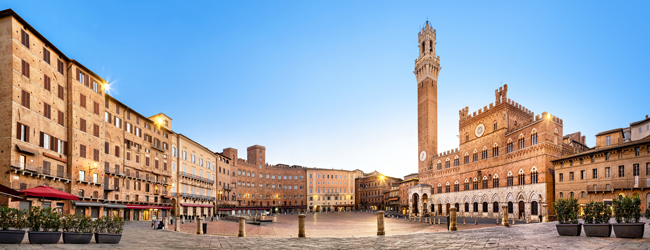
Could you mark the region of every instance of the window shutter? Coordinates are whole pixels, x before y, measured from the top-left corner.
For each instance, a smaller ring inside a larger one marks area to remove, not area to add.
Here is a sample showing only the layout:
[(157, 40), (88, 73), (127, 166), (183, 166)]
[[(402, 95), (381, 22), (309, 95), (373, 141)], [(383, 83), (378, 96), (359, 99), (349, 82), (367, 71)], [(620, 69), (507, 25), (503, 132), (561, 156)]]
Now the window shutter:
[(21, 135), (21, 123), (17, 123), (16, 130), (16, 137), (14, 137), (20, 140), (22, 140), (23, 139)]
[(105, 154), (109, 154), (109, 142), (105, 142)]
[(29, 126), (25, 126), (25, 142), (29, 142), (30, 127)]
[(77, 73), (76, 76), (77, 81), (80, 81), (80, 71), (78, 67), (76, 70)]
[(40, 142), (39, 146), (42, 147), (44, 147), (44, 133), (42, 132), (40, 132)]
[(119, 157), (119, 146), (116, 145), (115, 148), (115, 156), (118, 157)]
[(64, 154), (67, 155), (68, 153), (68, 143), (67, 141), (63, 143), (64, 147)]
[(51, 136), (50, 137), (50, 145), (49, 149), (52, 150), (53, 150), (55, 142), (55, 137)]
[(54, 138), (54, 142), (56, 142), (52, 145), (54, 145), (54, 151), (58, 152), (59, 149), (58, 144), (58, 138)]
[(26, 105), (24, 105), (28, 108), (30, 108), (30, 96), (29, 92), (25, 92), (25, 99)]
[(30, 67), (29, 63), (25, 62), (26, 77), (29, 78), (30, 78)]

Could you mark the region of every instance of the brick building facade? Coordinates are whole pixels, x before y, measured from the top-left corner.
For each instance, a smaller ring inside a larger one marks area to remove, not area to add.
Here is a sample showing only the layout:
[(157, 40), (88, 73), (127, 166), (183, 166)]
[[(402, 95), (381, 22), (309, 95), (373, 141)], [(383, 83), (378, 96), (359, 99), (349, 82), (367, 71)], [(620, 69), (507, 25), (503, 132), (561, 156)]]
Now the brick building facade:
[(315, 168), (306, 168), (307, 184), (307, 201), (309, 211), (313, 212), (334, 211), (348, 211), (354, 208), (355, 192), (354, 180), (358, 175), (363, 173), (358, 170), (353, 171)]
[(581, 208), (591, 201), (603, 201), (610, 204), (618, 195), (629, 196), (638, 196), (642, 199), (641, 206), (644, 211), (650, 200), (650, 143), (650, 119), (647, 115), (643, 120), (631, 123), (628, 128), (617, 128), (596, 134), (596, 147), (583, 151), (566, 151), (562, 158), (554, 160), (556, 187), (555, 198), (577, 198)]
[(390, 191), (392, 187), (397, 187), (402, 180), (397, 178), (386, 176), (376, 171), (355, 178), (355, 202), (357, 209), (370, 210), (385, 210), (385, 192)]
[(548, 113), (535, 116), (533, 112), (507, 98), (508, 85), (501, 87), (495, 91), (495, 102), (488, 105), (470, 114), (468, 106), (459, 111), (459, 148), (441, 152), (437, 152), (437, 116), (437, 81), (440, 70), (440, 58), (435, 53), (436, 33), (428, 22), (418, 35), (420, 54), (414, 65), (418, 91), (419, 185), (409, 188), (409, 212), (411, 216), (427, 216), (431, 214), (447, 214), (451, 207), (457, 207), (462, 215), (485, 217), (497, 217), (502, 211), (501, 207), (507, 204), (509, 216), (517, 218), (531, 217), (535, 219), (542, 209), (553, 201), (553, 166), (551, 161), (562, 156), (563, 145), (562, 128), (562, 120)]

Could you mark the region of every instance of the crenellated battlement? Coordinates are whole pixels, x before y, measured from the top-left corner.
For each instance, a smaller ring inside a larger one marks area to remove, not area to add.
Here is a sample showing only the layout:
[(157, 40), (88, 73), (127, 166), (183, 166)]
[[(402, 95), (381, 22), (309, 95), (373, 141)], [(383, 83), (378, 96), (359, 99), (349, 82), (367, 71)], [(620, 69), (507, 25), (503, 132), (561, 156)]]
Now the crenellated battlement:
[(534, 116), (534, 112), (531, 111), (522, 105), (508, 98), (507, 97), (507, 93), (508, 87), (506, 83), (504, 86), (499, 88), (495, 90), (495, 102), (485, 106), (481, 109), (479, 109), (471, 114), (469, 112), (469, 106), (459, 110), (459, 123), (462, 123), (471, 119), (472, 118), (487, 112), (491, 109), (500, 105), (501, 104), (508, 105), (529, 116)]
[(440, 157), (444, 157), (449, 155), (458, 153), (459, 152), (459, 148), (454, 148), (456, 149), (449, 150), (442, 152), (438, 153), (434, 158), (435, 159)]

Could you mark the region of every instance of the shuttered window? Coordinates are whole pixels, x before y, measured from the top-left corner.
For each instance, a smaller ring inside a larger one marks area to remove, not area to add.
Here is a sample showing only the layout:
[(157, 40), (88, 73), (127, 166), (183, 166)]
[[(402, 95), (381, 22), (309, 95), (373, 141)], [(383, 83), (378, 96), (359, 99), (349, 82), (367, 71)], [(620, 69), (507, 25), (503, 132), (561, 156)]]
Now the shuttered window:
[(25, 30), (21, 30), (21, 44), (27, 47), (28, 48), (30, 48), (29, 38), (29, 34), (27, 34)]
[(49, 104), (45, 103), (43, 103), (44, 105), (44, 109), (43, 114), (46, 118), (51, 119), (51, 106)]
[(93, 152), (93, 160), (97, 162), (99, 161), (99, 151), (98, 149), (94, 149)]
[(63, 126), (64, 126), (64, 113), (62, 111), (58, 111), (58, 123)]
[(61, 60), (57, 60), (57, 69), (60, 74), (64, 74), (64, 66), (62, 61)]
[(97, 137), (99, 137), (99, 126), (95, 124), (93, 124), (93, 135)]
[(115, 148), (115, 155), (116, 157), (120, 157), (120, 147), (116, 145)]
[(30, 67), (29, 63), (28, 63), (24, 60), (22, 60), (22, 75), (28, 77), (26, 78), (30, 78)]
[(51, 91), (51, 81), (49, 76), (45, 75), (44, 76), (44, 87), (47, 91)]
[(86, 122), (85, 120), (80, 118), (80, 129), (82, 132), (86, 132)]
[(109, 142), (105, 142), (105, 154), (110, 154), (109, 151), (110, 149)]
[(80, 106), (84, 108), (86, 108), (86, 96), (82, 94), (80, 94)]
[(43, 50), (43, 59), (47, 64), (51, 64), (50, 61), (50, 51), (48, 50), (44, 47)]
[(59, 85), (58, 86), (58, 97), (62, 100), (64, 100), (64, 90), (63, 86)]
[(80, 150), (79, 153), (80, 157), (85, 158), (86, 158), (86, 149), (85, 145), (81, 145), (79, 146)]
[(30, 93), (24, 90), (22, 90), (21, 95), (21, 105), (29, 109), (30, 107)]

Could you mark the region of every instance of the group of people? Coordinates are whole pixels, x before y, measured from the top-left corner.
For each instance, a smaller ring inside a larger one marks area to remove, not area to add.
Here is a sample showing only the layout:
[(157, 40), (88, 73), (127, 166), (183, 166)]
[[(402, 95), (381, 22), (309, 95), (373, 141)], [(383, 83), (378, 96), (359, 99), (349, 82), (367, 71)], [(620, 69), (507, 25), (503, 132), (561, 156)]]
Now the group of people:
[(153, 220), (152, 223), (152, 228), (153, 226), (154, 230), (159, 229), (164, 229), (165, 226), (163, 221), (159, 220)]

